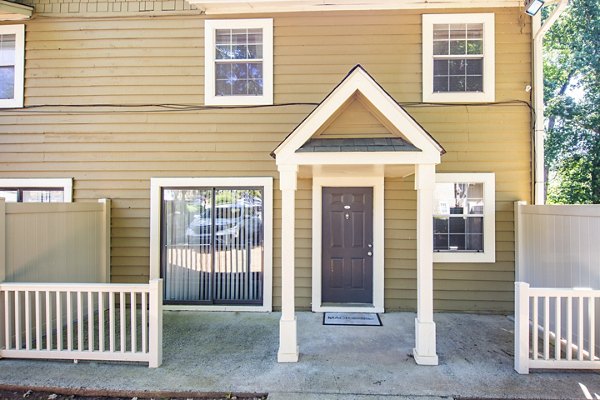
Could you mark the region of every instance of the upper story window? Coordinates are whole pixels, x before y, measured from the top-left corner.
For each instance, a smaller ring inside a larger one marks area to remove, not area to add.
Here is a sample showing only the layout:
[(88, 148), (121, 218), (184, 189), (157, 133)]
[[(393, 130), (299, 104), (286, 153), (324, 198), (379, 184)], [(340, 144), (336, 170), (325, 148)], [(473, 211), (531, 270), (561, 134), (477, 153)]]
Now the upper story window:
[(495, 178), (493, 173), (458, 173), (456, 174), (436, 174), (436, 185), (434, 190), (433, 209), (433, 236), (434, 262), (495, 262)]
[(72, 179), (68, 178), (63, 179), (48, 178), (50, 179), (0, 179), (0, 197), (4, 198), (6, 202), (72, 202)]
[(237, 19), (235, 20), (206, 20), (205, 25), (205, 105), (260, 105), (273, 103), (273, 26), (272, 19)]
[(24, 25), (4, 25), (0, 27), (0, 108), (7, 108), (22, 107), (23, 105), (24, 39)]
[(494, 101), (495, 94), (494, 41), (494, 14), (431, 14), (423, 16), (423, 101), (438, 102), (489, 102)]

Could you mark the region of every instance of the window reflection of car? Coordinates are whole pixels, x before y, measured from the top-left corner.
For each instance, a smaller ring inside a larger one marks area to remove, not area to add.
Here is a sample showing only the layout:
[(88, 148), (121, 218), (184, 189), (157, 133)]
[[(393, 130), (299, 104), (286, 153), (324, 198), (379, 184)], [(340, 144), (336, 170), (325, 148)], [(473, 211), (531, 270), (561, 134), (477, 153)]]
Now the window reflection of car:
[[(243, 246), (248, 244), (255, 245), (260, 243), (262, 239), (262, 223), (260, 207), (235, 204), (226, 204), (216, 206), (216, 211), (214, 220), (215, 230), (214, 234), (215, 238), (215, 243), (230, 246)], [(212, 235), (212, 208), (208, 208), (198, 215), (196, 215), (186, 230), (186, 238), (188, 243), (193, 244), (210, 244)]]

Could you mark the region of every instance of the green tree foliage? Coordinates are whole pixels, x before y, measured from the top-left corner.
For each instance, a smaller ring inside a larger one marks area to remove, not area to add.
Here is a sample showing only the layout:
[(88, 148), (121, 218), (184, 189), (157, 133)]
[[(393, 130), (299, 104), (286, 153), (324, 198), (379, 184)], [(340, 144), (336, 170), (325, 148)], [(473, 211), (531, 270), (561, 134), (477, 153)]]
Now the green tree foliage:
[(545, 114), (547, 118), (547, 136), (545, 144), (546, 168), (549, 172), (548, 191), (548, 202), (557, 204), (600, 203), (600, 4), (600, 0), (571, 0), (569, 7), (548, 33), (544, 41), (544, 63), (545, 85), (544, 96), (546, 105)]

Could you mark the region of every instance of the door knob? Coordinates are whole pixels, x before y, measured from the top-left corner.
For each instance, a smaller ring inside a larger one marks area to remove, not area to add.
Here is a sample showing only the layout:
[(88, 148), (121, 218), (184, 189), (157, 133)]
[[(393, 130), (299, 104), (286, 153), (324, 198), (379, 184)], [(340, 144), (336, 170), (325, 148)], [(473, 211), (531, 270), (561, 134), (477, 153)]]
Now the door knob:
[(366, 254), (369, 256), (372, 256), (373, 253), (370, 251)]

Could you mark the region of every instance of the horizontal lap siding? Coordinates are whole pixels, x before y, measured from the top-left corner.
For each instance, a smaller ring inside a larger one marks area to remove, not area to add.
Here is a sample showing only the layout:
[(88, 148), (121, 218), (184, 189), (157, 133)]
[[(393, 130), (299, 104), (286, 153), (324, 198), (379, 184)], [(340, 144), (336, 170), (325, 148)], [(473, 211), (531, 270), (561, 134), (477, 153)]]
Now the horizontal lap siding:
[[(0, 176), (5, 177), (73, 177), (75, 201), (92, 201), (101, 197), (113, 198), (112, 229), (112, 281), (117, 282), (143, 282), (148, 280), (149, 248), (149, 178), (163, 176), (278, 176), (270, 153), (314, 107), (310, 105), (296, 105), (271, 109), (198, 111), (181, 113), (143, 111), (124, 108), (108, 113), (106, 109), (62, 108), (0, 111)], [(204, 103), (204, 24), (201, 15), (146, 18), (39, 18), (26, 22), (25, 105)], [(438, 171), (497, 172), (497, 235), (498, 261), (494, 264), (435, 264), (436, 308), (446, 310), (509, 310), (513, 267), (512, 201), (529, 198), (530, 175), (529, 113), (525, 106), (451, 107), (434, 108), (406, 107), (409, 112), (448, 150)], [(355, 65), (359, 63), (399, 102), (421, 101), (421, 14), (417, 11), (279, 14), (275, 18), (275, 103), (319, 102)], [(416, 255), (414, 211), (416, 200), (412, 179), (386, 179), (386, 306), (390, 309), (414, 309), (416, 302), (415, 259)], [(496, 100), (529, 100), (524, 86), (530, 81), (529, 24), (518, 9), (499, 9), (496, 15)], [(311, 180), (301, 179), (297, 188), (297, 307), (303, 309), (311, 308)], [(281, 304), (280, 195), (275, 181), (274, 240), (274, 304), (277, 309)]]

